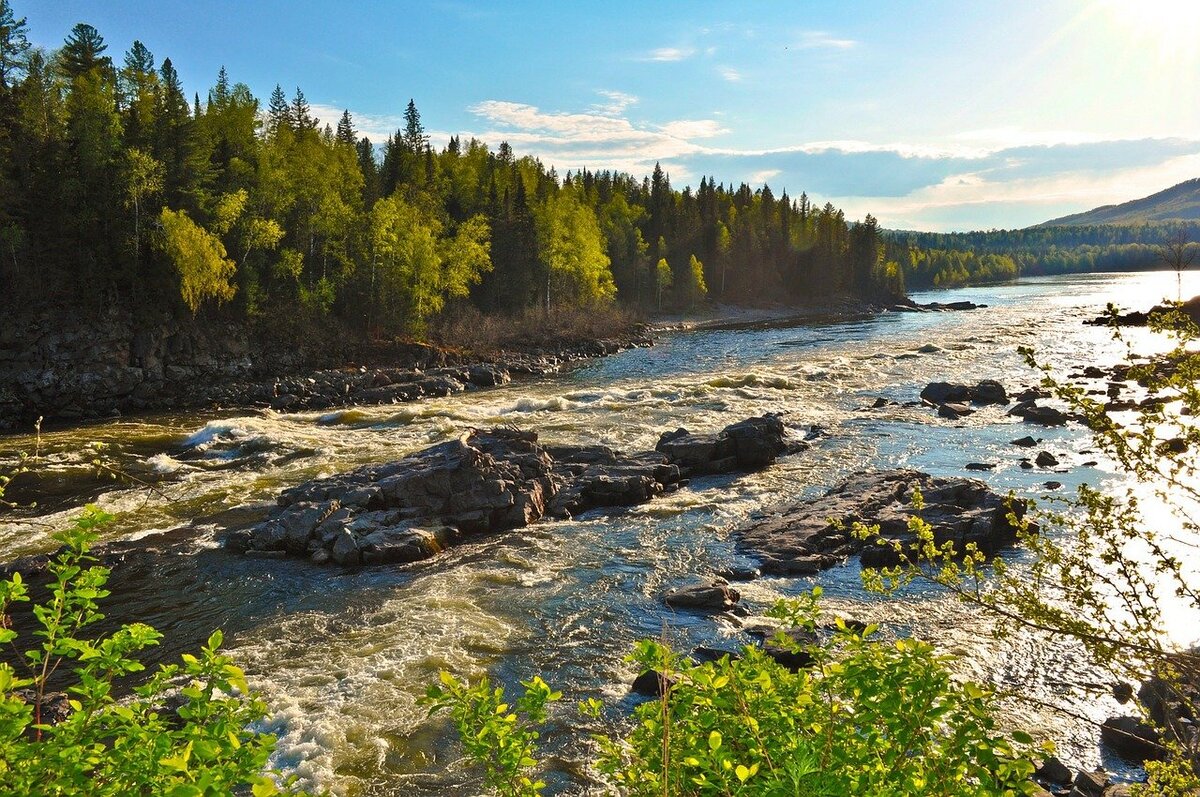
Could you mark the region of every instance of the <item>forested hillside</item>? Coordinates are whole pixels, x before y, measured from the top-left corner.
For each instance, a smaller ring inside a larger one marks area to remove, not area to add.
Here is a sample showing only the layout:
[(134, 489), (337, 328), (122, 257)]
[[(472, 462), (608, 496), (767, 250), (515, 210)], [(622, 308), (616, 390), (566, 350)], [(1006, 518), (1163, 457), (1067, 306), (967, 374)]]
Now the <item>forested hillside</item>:
[(1167, 221), (1117, 225), (1109, 224), (1029, 227), (1024, 229), (980, 231), (959, 233), (886, 232), (886, 257), (902, 263), (909, 288), (948, 286), (1012, 279), (1019, 275), (1042, 275), (1107, 271), (1135, 271), (1166, 267), (1159, 255), (1162, 246), (1181, 235), (1188, 241), (1200, 241), (1200, 222)]
[(689, 308), (707, 296), (726, 301), (819, 297), (837, 292), (884, 298), (904, 293), (901, 273), (883, 259), (882, 239), (874, 219), (849, 224), (840, 210), (782, 194), (701, 180), (698, 189), (675, 190), (663, 169), (644, 179), (607, 171), (557, 174), (554, 168), (510, 149), (455, 137), (439, 147), (428, 139), (415, 103), (408, 102), (404, 126), (379, 147), (358, 133), (349, 111), (336, 120), (315, 119), (302, 91), (276, 88), (264, 104), (223, 69), (203, 92), (184, 87), (169, 57), (161, 60), (139, 41), (115, 59), (97, 29), (77, 24), (55, 53), (33, 49), (8, 0), (0, 0), (0, 276), (9, 310), (49, 305), (81, 315), (115, 307), (129, 313), (213, 314), (253, 322), (336, 322), (364, 337), (420, 334), (439, 313), (471, 305), (487, 313), (620, 302), (636, 308)]
[(1101, 206), (1085, 212), (1066, 216), (1049, 221), (1040, 226), (1052, 227), (1074, 225), (1124, 224), (1141, 224), (1165, 221), (1200, 221), (1200, 178), (1183, 182), (1149, 196), (1114, 205)]

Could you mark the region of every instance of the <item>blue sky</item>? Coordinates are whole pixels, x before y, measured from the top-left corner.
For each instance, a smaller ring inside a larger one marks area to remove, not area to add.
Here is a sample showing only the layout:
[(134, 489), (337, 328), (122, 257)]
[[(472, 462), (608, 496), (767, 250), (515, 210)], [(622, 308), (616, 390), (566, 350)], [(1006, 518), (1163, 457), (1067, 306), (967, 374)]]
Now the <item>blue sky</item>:
[(362, 132), (378, 140), (401, 124), (400, 114), (411, 96), (439, 147), (450, 134), (474, 135), (494, 146), (503, 141), (564, 171), (585, 166), (645, 174), (660, 160), (676, 186), (696, 184), (705, 173), (725, 182), (746, 181), (835, 203), (855, 219), (872, 212), (886, 227), (937, 230), (1018, 227), (1099, 205), (1140, 197), (1200, 173), (1200, 0), (932, 0), (925, 2), (486, 3), (445, 0), (424, 3), (126, 0), (11, 0), (17, 15), (27, 16), (35, 44), (56, 48), (77, 21), (97, 26), (117, 62), (134, 39), (141, 39), (159, 59), (170, 56), (190, 92), (206, 93), (221, 65), (264, 100), (277, 81), (290, 93), (299, 85), (322, 118), (332, 122), (348, 107)]

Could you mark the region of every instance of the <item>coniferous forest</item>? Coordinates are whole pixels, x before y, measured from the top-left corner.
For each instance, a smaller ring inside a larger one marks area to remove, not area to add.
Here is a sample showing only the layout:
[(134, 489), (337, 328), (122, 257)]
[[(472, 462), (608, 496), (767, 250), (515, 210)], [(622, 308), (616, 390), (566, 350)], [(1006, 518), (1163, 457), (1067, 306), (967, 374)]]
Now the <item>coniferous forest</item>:
[(469, 306), (491, 313), (617, 303), (640, 310), (689, 309), (707, 297), (728, 302), (809, 298), (840, 294), (883, 299), (904, 294), (900, 270), (883, 259), (882, 235), (873, 217), (854, 224), (829, 203), (818, 208), (806, 198), (701, 179), (698, 188), (677, 190), (661, 167), (645, 179), (608, 171), (566, 173), (500, 145), (453, 137), (440, 148), (430, 141), (414, 101), (404, 111), (405, 126), (379, 146), (358, 133), (349, 111), (336, 120), (315, 119), (302, 90), (276, 87), (264, 104), (224, 69), (199, 93), (183, 86), (173, 64), (136, 40), (124, 55), (113, 54), (96, 28), (78, 23), (55, 53), (31, 48), (26, 25), (6, 0), (0, 0), (0, 239), (5, 300), (14, 308), (47, 304), (85, 314), (104, 308), (130, 313), (215, 314), (254, 322), (281, 319), (329, 320), (369, 337), (421, 334), (440, 313)]

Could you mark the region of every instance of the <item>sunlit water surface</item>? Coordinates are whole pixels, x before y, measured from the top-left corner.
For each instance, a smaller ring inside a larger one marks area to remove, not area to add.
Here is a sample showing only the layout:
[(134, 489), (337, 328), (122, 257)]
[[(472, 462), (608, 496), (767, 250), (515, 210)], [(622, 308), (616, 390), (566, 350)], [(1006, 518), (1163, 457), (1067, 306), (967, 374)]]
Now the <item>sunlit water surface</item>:
[[(867, 320), (816, 326), (675, 333), (651, 347), (588, 363), (563, 375), (422, 403), (325, 413), (187, 413), (143, 417), (42, 434), (39, 453), (48, 466), (18, 494), (40, 498), (39, 525), (0, 523), (0, 558), (51, 548), (47, 533), (89, 499), (120, 515), (109, 536), (140, 536), (165, 552), (151, 568), (125, 567), (116, 573), (110, 615), (150, 622), (168, 635), (159, 656), (173, 657), (222, 627), (230, 650), (273, 706), (268, 728), (281, 736), (275, 763), (314, 786), (360, 795), (468, 795), (478, 790), (443, 721), (430, 721), (417, 701), (442, 668), (513, 685), (537, 672), (566, 693), (549, 734), (552, 792), (585, 794), (586, 729), (572, 708), (579, 699), (597, 695), (613, 705), (606, 727), (617, 728), (633, 704), (626, 687), (635, 673), (621, 659), (637, 638), (665, 636), (685, 650), (702, 643), (734, 649), (748, 640), (732, 621), (672, 612), (660, 603), (661, 591), (685, 579), (749, 561), (738, 552), (729, 530), (770, 505), (816, 494), (854, 471), (904, 465), (942, 475), (979, 475), (997, 489), (1040, 497), (1049, 478), (1074, 486), (1112, 482), (1112, 470), (1097, 459), (1084, 430), (1028, 427), (993, 407), (954, 423), (918, 406), (864, 411), (876, 396), (911, 402), (926, 382), (998, 379), (1012, 390), (1036, 383), (1016, 349), (1027, 344), (1064, 374), (1075, 366), (1115, 363), (1123, 352), (1105, 330), (1082, 325), (1109, 301), (1141, 309), (1176, 292), (1173, 273), (1029, 279), (1017, 284), (939, 292), (917, 300), (971, 300), (991, 306), (974, 312), (883, 315)], [(547, 443), (601, 443), (623, 450), (650, 448), (667, 429), (711, 430), (763, 412), (781, 412), (796, 426), (820, 425), (828, 432), (812, 449), (750, 476), (699, 479), (677, 494), (611, 517), (587, 516), (479, 539), (421, 564), (346, 571), (291, 561), (240, 558), (216, 548), (214, 532), (243, 522), (284, 487), (369, 462), (389, 460), (476, 427), (506, 424), (536, 430)], [(988, 621), (941, 595), (921, 591), (891, 602), (863, 594), (856, 564), (809, 578), (765, 578), (738, 586), (751, 610), (821, 583), (834, 609), (885, 623), (889, 633), (918, 634), (961, 656), (964, 673), (1100, 720), (1114, 707), (1104, 700), (1068, 696), (1069, 688), (1104, 680), (1064, 644), (1019, 637), (999, 645), (987, 636)], [(1064, 758), (1087, 767), (1100, 763), (1095, 727), (1022, 702), (1007, 707), (1009, 721), (1056, 738)], [(107, 443), (114, 464), (159, 486), (163, 495), (114, 485), (97, 487), (81, 448), (92, 440)], [(1029, 433), (1044, 438), (1067, 472), (1023, 471), (1011, 440)], [(0, 440), (7, 454), (37, 446), (33, 436)], [(997, 463), (995, 472), (966, 474), (967, 462)], [(1186, 275), (1185, 296), (1200, 293), (1200, 275)]]

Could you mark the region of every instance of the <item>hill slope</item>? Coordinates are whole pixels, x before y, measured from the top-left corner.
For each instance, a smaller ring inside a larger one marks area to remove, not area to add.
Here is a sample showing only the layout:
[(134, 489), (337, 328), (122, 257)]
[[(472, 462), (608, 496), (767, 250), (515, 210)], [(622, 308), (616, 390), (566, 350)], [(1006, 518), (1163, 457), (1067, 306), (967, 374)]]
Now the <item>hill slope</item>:
[(1135, 224), (1171, 220), (1200, 221), (1200, 178), (1183, 182), (1147, 197), (1115, 205), (1106, 205), (1084, 212), (1054, 219), (1035, 226), (1039, 227), (1114, 224)]

